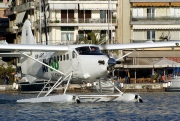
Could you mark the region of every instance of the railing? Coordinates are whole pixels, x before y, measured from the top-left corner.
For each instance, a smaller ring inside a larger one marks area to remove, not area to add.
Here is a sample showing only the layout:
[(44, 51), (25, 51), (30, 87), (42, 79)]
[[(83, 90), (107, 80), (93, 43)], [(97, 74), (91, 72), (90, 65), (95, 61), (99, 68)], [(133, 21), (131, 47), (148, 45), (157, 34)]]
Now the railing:
[[(82, 19), (58, 19), (50, 18), (46, 21), (49, 23), (108, 23), (108, 20), (109, 19), (100, 19), (96, 18)], [(112, 19), (112, 23), (116, 23), (115, 24), (117, 23), (117, 19)], [(110, 22), (111, 22), (111, 18), (109, 21)]]
[[(172, 0), (129, 0), (129, 2), (172, 2)], [(177, 1), (178, 1), (179, 0), (177, 0)]]
[(16, 8), (15, 7), (11, 7), (7, 9), (6, 8), (4, 15), (5, 16), (11, 15), (16, 13)]
[(156, 20), (165, 20), (163, 21), (170, 20), (180, 20), (180, 16), (132, 16), (131, 19), (133, 21), (143, 21), (141, 20), (145, 21)]
[(34, 7), (34, 2), (26, 2), (28, 3), (24, 3), (20, 5), (16, 6), (17, 13), (18, 12), (25, 11), (26, 10), (35, 8)]
[[(48, 45), (65, 45), (78, 44), (84, 44), (84, 41), (78, 40), (79, 39), (75, 40), (48, 40)], [(46, 45), (46, 41), (41, 41), (43, 42), (37, 41), (39, 42), (35, 42), (39, 45)], [(114, 41), (113, 44), (118, 44), (120, 43), (113, 40), (112, 41)], [(91, 40), (87, 40), (90, 42), (87, 44), (93, 44)], [(106, 41), (110, 41), (112, 40), (104, 40)]]
[[(148, 39), (144, 40), (132, 40), (131, 38), (130, 42), (133, 43), (141, 43), (150, 41), (157, 42), (162, 42), (166, 40), (157, 39), (155, 39), (149, 40), (151, 39), (147, 40)], [(177, 41), (179, 39), (175, 40), (167, 40), (170, 41)]]
[(158, 40), (152, 39), (154, 40), (131, 40), (131, 43), (141, 43), (149, 41), (157, 42), (164, 41), (162, 40)]
[[(77, 0), (80, 1), (110, 1), (108, 0)], [(44, 0), (47, 1), (65, 1), (63, 0)], [(78, 1), (76, 0), (65, 0), (68, 1)], [(117, 0), (110, 0), (113, 1), (119, 1)]]
[(177, 24), (176, 25), (178, 24), (179, 26), (180, 22), (180, 21), (174, 20), (168, 20), (164, 21), (166, 20), (158, 21), (146, 20), (148, 21), (130, 21), (130, 24), (133, 25), (145, 25), (143, 24), (150, 25), (170, 25), (168, 24), (172, 25), (175, 24), (173, 25)]
[[(66, 45), (73, 44), (77, 44), (76, 41), (77, 40), (48, 40), (48, 45)], [(46, 41), (41, 41), (43, 42), (37, 42), (38, 45), (45, 45), (46, 43)]]

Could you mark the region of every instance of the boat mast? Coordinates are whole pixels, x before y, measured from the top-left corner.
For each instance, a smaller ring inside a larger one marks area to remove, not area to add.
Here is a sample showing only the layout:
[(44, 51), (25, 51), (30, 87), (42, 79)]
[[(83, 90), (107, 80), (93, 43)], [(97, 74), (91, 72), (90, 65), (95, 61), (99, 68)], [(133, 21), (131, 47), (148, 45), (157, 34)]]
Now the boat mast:
[(40, 22), (39, 33), (39, 38), (42, 45), (42, 39), (41, 34), (42, 36), (41, 25), (41, 0), (39, 2), (39, 22), (40, 20), (39, 24)]
[(45, 0), (43, 0), (43, 4), (44, 8), (43, 6), (44, 16), (44, 29), (46, 40), (46, 45), (48, 45), (48, 41), (47, 32), (46, 19), (46, 9)]

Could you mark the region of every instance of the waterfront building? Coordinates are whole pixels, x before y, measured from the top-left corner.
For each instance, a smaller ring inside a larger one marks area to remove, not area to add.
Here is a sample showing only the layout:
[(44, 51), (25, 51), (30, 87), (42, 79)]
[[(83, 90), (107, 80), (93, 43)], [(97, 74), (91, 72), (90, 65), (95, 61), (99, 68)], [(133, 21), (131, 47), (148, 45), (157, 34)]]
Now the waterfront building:
[(151, 40), (155, 42), (159, 41), (163, 41), (180, 40), (180, 1), (176, 0), (130, 0), (131, 8), (130, 12), (131, 14), (130, 20), (131, 32), (131, 42), (145, 42), (149, 40)]
[[(92, 32), (96, 33), (100, 33), (99, 38), (103, 35), (107, 35), (105, 39), (107, 40), (111, 40), (111, 43), (132, 43), (145, 42), (150, 40), (155, 42), (162, 41), (171, 41), (180, 39), (180, 27), (179, 23), (180, 17), (180, 1), (176, 0), (89, 0), (77, 0), (79, 1), (71, 0), (26, 0), (9, 0), (8, 3), (9, 6), (6, 10), (5, 14), (9, 19), (9, 27), (6, 31), (10, 33), (8, 36), (12, 38), (10, 43), (20, 43), (22, 26), (25, 20), (28, 19), (32, 22), (32, 29), (36, 40), (38, 44), (73, 44), (80, 43), (81, 38), (86, 38), (90, 40), (88, 33)], [(134, 52), (126, 57), (122, 59), (121, 67), (126, 68), (148, 68), (147, 64), (152, 63), (153, 61), (163, 57), (168, 57), (172, 59), (180, 56), (179, 55), (176, 47), (174, 52), (169, 52), (172, 50), (161, 51), (149, 50), (144, 53), (145, 50), (141, 51), (141, 50)], [(120, 55), (124, 55), (130, 51), (121, 51)], [(44, 13), (46, 14), (46, 18), (44, 17)], [(46, 38), (46, 34), (47, 32), (47, 40)], [(130, 65), (136, 65), (134, 66), (128, 66)], [(148, 67), (152, 69), (152, 66)], [(46, 25), (44, 22), (45, 19)]]
[[(75, 43), (84, 37), (88, 37), (87, 33), (91, 32), (103, 34), (107, 35), (106, 39), (110, 39), (114, 42), (123, 43), (144, 42), (150, 40), (157, 41), (176, 40), (180, 40), (180, 31), (179, 20), (180, 16), (179, 9), (180, 3), (176, 0), (135, 0), (90, 0), (92, 1), (82, 0), (77, 1), (71, 0), (67, 1), (59, 0), (41, 0), (41, 2), (32, 0), (8, 0), (8, 7), (4, 14), (10, 19), (10, 25), (8, 30), (14, 38), (14, 43), (19, 43), (20, 39), (22, 23), (28, 18), (31, 22), (33, 26), (33, 31), (35, 36), (38, 43), (45, 44), (71, 44)], [(48, 43), (46, 40), (45, 31), (47, 31)], [(47, 26), (45, 30), (45, 27), (44, 20), (46, 20)], [(44, 13), (46, 13), (46, 19), (44, 19)]]
[[(127, 4), (127, 0), (120, 0), (119, 6), (120, 12), (119, 16), (123, 16), (124, 17), (119, 17), (121, 22), (118, 26), (118, 27), (123, 39), (119, 39), (123, 43), (134, 43), (151, 41), (154, 42), (165, 41), (169, 41), (180, 40), (180, 1), (178, 0), (129, 0)], [(179, 48), (175, 48), (173, 52), (171, 48), (156, 48), (152, 49), (141, 50), (134, 52), (127, 57), (126, 60), (124, 67), (131, 68), (129, 67), (136, 68), (147, 68), (148, 64), (152, 64), (155, 61), (159, 60), (161, 58), (165, 57), (169, 59), (174, 61), (179, 62)], [(123, 51), (124, 55), (130, 51)], [(129, 12), (127, 9), (124, 8), (129, 8)], [(133, 66), (127, 66), (129, 65), (135, 65)], [(151, 66), (148, 68), (152, 68), (152, 65)], [(125, 37), (126, 36), (127, 39), (124, 39)], [(127, 38), (128, 35), (129, 38)]]
[[(6, 15), (9, 19), (9, 28), (6, 29), (9, 34), (8, 36), (11, 37), (11, 42), (8, 43), (13, 43), (17, 44), (21, 42), (21, 36), (22, 26), (24, 22), (27, 18), (31, 21), (31, 22), (33, 26), (34, 16), (34, 0), (9, 0), (8, 5), (9, 6), (6, 10), (5, 13), (5, 17)], [(33, 32), (35, 31), (34, 27), (32, 27)]]
[(6, 0), (1, 0), (0, 3), (0, 43), (2, 41), (6, 41), (6, 34), (7, 36), (6, 28), (8, 28), (9, 24), (9, 19), (4, 16), (4, 12), (7, 7), (8, 9), (8, 3), (7, 5), (8, 1)]
[[(92, 32), (95, 33), (100, 33), (99, 37), (105, 34), (107, 35), (106, 40), (113, 40), (111, 41), (117, 40), (116, 30), (118, 29), (117, 24), (118, 19), (117, 16), (117, 12), (118, 4), (117, 0), (90, 0), (92, 1), (82, 0), (76, 1), (72, 0), (68, 1), (62, 0), (41, 0), (41, 2), (32, 0), (13, 0), (9, 1), (11, 5), (7, 10), (6, 14), (10, 19), (10, 26), (8, 30), (13, 35), (15, 35), (16, 41), (13, 43), (20, 43), (20, 38), (22, 26), (22, 23), (28, 18), (31, 22), (33, 26), (33, 30), (37, 43), (46, 44), (71, 44), (79, 42), (80, 38), (86, 37), (89, 41), (88, 33)], [(46, 19), (44, 19), (44, 13), (46, 14)], [(45, 25), (44, 20), (46, 21), (46, 28)], [(46, 38), (46, 34), (47, 32), (47, 40)]]

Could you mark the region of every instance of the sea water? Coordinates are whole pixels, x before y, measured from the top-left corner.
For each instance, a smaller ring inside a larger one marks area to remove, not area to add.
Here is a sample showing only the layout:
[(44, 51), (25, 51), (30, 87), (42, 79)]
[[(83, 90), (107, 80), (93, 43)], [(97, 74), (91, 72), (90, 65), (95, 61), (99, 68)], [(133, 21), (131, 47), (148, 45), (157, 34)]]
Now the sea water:
[(113, 102), (84, 103), (76, 104), (77, 103), (71, 104), (49, 103), (16, 103), (16, 100), (26, 98), (33, 98), (38, 95), (32, 94), (19, 94), (15, 93), (7, 94), (6, 93), (0, 94), (0, 121), (40, 121), (38, 120), (47, 121), (180, 121), (180, 92), (147, 92), (145, 93), (139, 93), (143, 100), (143, 103)]

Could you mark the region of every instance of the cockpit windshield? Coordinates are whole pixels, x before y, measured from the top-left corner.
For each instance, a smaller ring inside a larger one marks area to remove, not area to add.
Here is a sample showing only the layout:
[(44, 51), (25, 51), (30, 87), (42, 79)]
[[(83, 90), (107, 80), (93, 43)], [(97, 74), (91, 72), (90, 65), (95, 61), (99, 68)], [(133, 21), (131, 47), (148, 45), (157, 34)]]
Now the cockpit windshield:
[(93, 46), (82, 46), (84, 47), (80, 47), (76, 48), (76, 51), (81, 55), (102, 55), (101, 51), (100, 51), (99, 47)]

